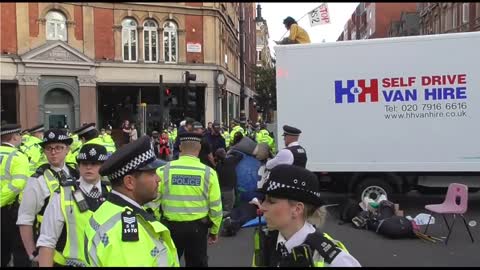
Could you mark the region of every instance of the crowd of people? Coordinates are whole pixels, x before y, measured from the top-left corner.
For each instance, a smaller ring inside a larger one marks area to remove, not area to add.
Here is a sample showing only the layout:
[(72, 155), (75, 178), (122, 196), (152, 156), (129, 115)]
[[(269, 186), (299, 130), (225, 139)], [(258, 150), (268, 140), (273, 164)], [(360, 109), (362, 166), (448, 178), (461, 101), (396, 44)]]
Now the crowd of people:
[(233, 236), (242, 224), (262, 212), (268, 225), (255, 230), (255, 251), (253, 264), (259, 266), (360, 266), (341, 243), (320, 230), (322, 222), (314, 223), (324, 217), (316, 175), (305, 169), (307, 161), (306, 151), (298, 142), (301, 130), (284, 125), (284, 148), (275, 155), (275, 143), (264, 125), (250, 125), (246, 122), (235, 120), (228, 130), (215, 121), (204, 127), (200, 122), (187, 118), (179, 124), (178, 134), (174, 126), (150, 136), (141, 136), (117, 150), (109, 125), (98, 132), (95, 123), (86, 123), (71, 133), (64, 129), (44, 129), (42, 124), (23, 131), (15, 124), (2, 124), (0, 153), (2, 184), (2, 267), (9, 265), (22, 266), (179, 266), (179, 259), (185, 255), (185, 266), (208, 266), (207, 245), (217, 243), (219, 236)]

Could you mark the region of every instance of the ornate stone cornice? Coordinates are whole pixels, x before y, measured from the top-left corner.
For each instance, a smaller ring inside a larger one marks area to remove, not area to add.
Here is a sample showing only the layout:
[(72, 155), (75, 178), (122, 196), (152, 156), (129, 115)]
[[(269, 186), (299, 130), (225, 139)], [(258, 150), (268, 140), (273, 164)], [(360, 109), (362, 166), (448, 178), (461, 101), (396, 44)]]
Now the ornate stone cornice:
[(21, 85), (38, 86), (40, 75), (30, 74), (23, 74), (21, 75), (17, 75), (16, 77), (18, 81), (18, 84)]
[(78, 76), (77, 79), (80, 87), (85, 86), (91, 86), (96, 87), (96, 78), (93, 76)]

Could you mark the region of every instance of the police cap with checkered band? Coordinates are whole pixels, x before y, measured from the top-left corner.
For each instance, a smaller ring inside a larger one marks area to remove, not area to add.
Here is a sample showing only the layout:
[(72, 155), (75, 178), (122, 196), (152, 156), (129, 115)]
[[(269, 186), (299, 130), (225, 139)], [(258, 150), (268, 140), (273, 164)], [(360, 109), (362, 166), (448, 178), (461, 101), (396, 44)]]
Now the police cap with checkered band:
[(35, 126), (29, 129), (28, 132), (32, 134), (37, 132), (41, 132), (44, 131), (44, 125), (42, 124)]
[(21, 126), (17, 124), (2, 124), (0, 128), (0, 134), (1, 136), (10, 134), (21, 133)]
[(52, 143), (63, 143), (67, 145), (71, 145), (73, 141), (73, 139), (69, 137), (66, 130), (64, 129), (50, 129), (44, 132), (43, 142), (39, 143), (39, 144), (43, 149), (47, 144)]
[(310, 204), (314, 206), (321, 206), (323, 203), (320, 197), (318, 178), (314, 173), (302, 167), (291, 165), (282, 164), (274, 167), (270, 172), (268, 178), (261, 189), (259, 191), (264, 194), (280, 198), (290, 199)]
[(81, 136), (89, 133), (96, 129), (95, 126), (97, 124), (93, 123), (88, 123), (90, 124), (86, 124), (79, 128), (73, 131), (73, 134), (77, 134), (79, 137)]
[(108, 158), (108, 156), (106, 148), (102, 145), (88, 143), (90, 144), (84, 144), (81, 148), (78, 155), (77, 155), (76, 159), (78, 163), (83, 162), (96, 162), (101, 163), (105, 162)]
[(186, 142), (188, 141), (201, 143), (202, 138), (203, 138), (202, 134), (195, 133), (191, 132), (186, 132), (178, 135), (180, 142)]
[(167, 163), (156, 158), (153, 147), (148, 136), (142, 136), (137, 140), (122, 147), (115, 152), (110, 157), (102, 166), (100, 169), (100, 175), (108, 177), (110, 181), (122, 180), (124, 176), (135, 171), (141, 171), (154, 170), (166, 164)]

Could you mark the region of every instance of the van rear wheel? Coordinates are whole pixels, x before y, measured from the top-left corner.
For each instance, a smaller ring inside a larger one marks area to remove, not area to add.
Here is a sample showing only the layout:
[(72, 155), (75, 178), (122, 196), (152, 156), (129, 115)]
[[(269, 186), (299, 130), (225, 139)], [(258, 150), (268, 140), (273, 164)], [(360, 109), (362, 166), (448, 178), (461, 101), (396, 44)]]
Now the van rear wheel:
[(377, 202), (382, 195), (384, 195), (388, 198), (389, 195), (393, 194), (393, 187), (389, 183), (382, 179), (376, 178), (366, 178), (356, 185), (355, 192), (355, 196), (360, 202), (363, 201), (363, 198), (368, 197)]

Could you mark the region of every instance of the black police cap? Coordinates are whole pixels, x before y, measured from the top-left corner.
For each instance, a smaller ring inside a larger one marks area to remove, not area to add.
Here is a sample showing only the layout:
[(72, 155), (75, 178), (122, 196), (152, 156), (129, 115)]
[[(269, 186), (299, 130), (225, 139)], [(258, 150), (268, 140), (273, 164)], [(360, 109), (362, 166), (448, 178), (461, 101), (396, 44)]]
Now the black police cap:
[(185, 125), (194, 125), (192, 124), (196, 121), (192, 118), (188, 117), (185, 119)]
[(203, 137), (202, 134), (199, 134), (191, 132), (186, 132), (178, 135), (180, 142), (182, 142), (191, 141), (200, 143)]
[(106, 149), (104, 146), (97, 144), (83, 144), (76, 158), (77, 162), (105, 162), (108, 158), (108, 154)]
[(42, 124), (35, 126), (29, 129), (28, 132), (30, 133), (34, 133), (44, 131), (44, 125)]
[(291, 126), (285, 125), (284, 124), (283, 129), (284, 131), (283, 136), (287, 135), (294, 136), (299, 136), (301, 134), (301, 130), (297, 128)]
[(137, 140), (126, 145), (119, 149), (111, 155), (109, 159), (104, 163), (100, 169), (100, 175), (108, 177), (110, 181), (122, 180), (124, 176), (135, 171), (153, 170), (166, 164), (167, 163), (156, 158), (153, 147), (148, 136), (142, 136)]
[(95, 123), (88, 123), (90, 124), (83, 125), (83, 126), (79, 128), (74, 131), (73, 130), (73, 134), (77, 134), (79, 136), (86, 134), (92, 131), (93, 130), (95, 130)]
[(21, 133), (21, 126), (17, 124), (2, 124), (0, 128), (0, 136), (17, 133)]
[(202, 129), (203, 127), (203, 126), (200, 122), (196, 121), (192, 124), (193, 129)]
[(290, 199), (310, 204), (314, 206), (321, 206), (323, 203), (320, 197), (318, 178), (314, 173), (302, 167), (291, 165), (282, 164), (276, 166), (271, 170), (267, 180), (259, 191), (264, 194), (274, 197)]
[(67, 145), (71, 145), (73, 141), (73, 139), (69, 137), (66, 130), (62, 129), (51, 129), (44, 132), (43, 142), (39, 143), (39, 144), (42, 148), (46, 146), (47, 144), (52, 143), (63, 143)]

